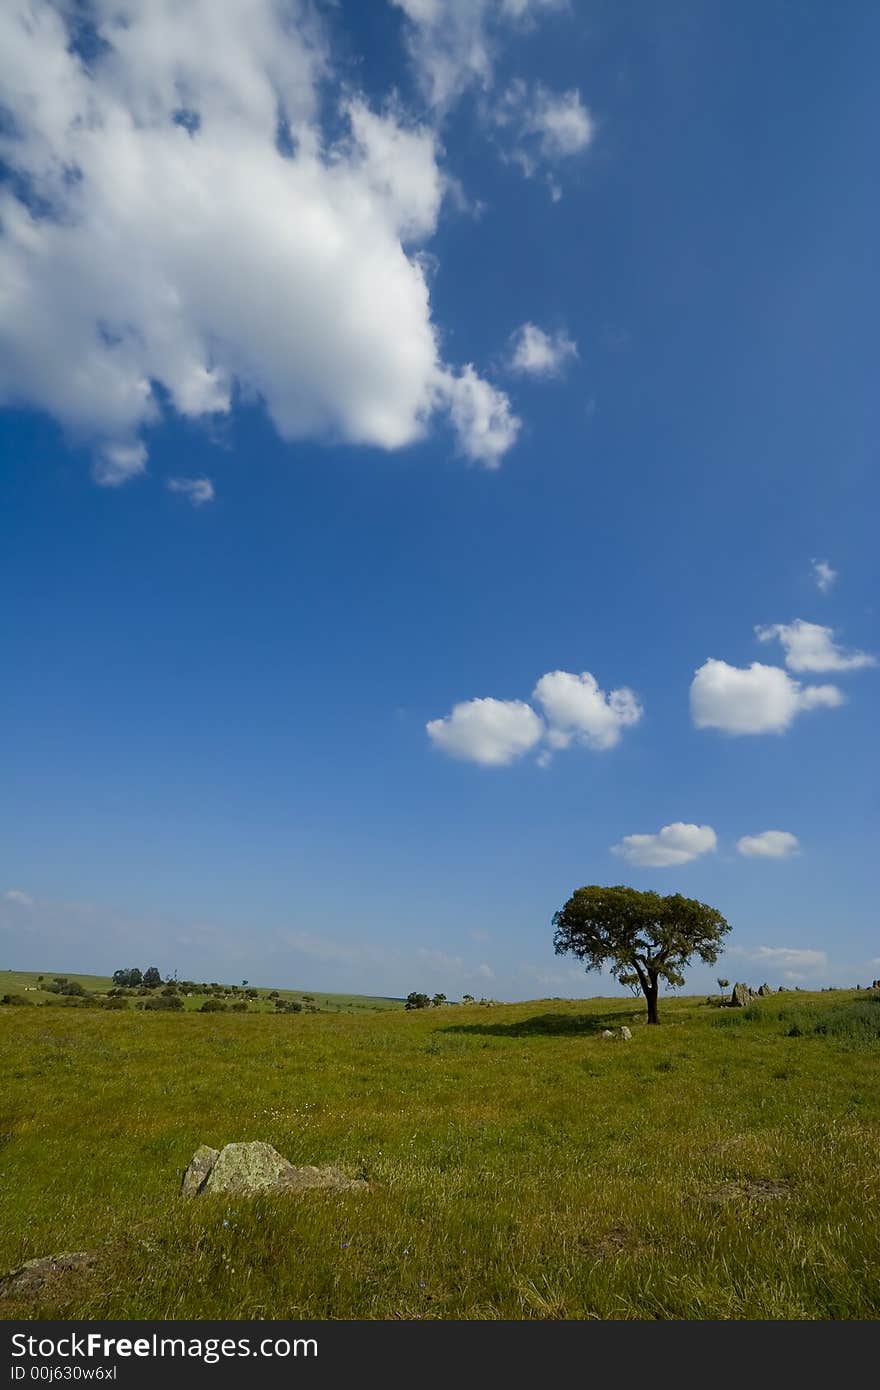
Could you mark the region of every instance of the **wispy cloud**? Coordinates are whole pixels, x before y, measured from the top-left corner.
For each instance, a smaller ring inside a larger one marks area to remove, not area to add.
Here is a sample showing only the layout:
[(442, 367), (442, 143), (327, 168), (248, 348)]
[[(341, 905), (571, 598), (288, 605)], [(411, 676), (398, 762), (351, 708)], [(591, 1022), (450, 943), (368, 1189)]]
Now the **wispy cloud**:
[(178, 477), (168, 478), (166, 485), (171, 492), (187, 497), (194, 507), (199, 507), (215, 499), (215, 490), (212, 481), (205, 476), (196, 478)]
[(814, 578), (817, 588), (823, 593), (827, 593), (832, 587), (839, 577), (838, 572), (832, 568), (827, 561), (814, 559), (811, 563)]
[(26, 908), (32, 908), (34, 905), (34, 899), (27, 893), (19, 889), (10, 889), (5, 892), (3, 896), (5, 901)]

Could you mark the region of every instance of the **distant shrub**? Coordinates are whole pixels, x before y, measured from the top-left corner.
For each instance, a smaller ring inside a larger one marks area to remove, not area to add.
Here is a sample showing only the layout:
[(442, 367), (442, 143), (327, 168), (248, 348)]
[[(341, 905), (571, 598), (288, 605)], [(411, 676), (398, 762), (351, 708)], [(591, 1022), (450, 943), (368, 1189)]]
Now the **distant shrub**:
[(148, 1011), (178, 1011), (183, 1009), (183, 1002), (176, 994), (169, 996), (158, 994), (145, 999), (138, 1007)]
[(303, 1011), (303, 1006), (300, 1002), (293, 1000), (295, 1001), (289, 1001), (285, 1006), (285, 1012), (296, 1013)]
[(406, 997), (405, 1006), (409, 1010), (427, 1008), (432, 1004), (430, 998), (427, 994), (413, 991)]
[(203, 1002), (200, 1008), (199, 1012), (213, 1012), (226, 1011), (226, 1005), (222, 1000), (215, 997), (210, 997)]
[(232, 1011), (248, 1013), (248, 1005), (246, 1001), (238, 1001), (233, 1003), (231, 1007)]
[(110, 995), (103, 1000), (102, 1007), (106, 1009), (117, 1010), (124, 1010), (128, 1008), (127, 998), (122, 997), (118, 994)]
[(19, 1006), (30, 1006), (32, 1001), (25, 999), (23, 995), (5, 993), (0, 1000), (0, 1005)]

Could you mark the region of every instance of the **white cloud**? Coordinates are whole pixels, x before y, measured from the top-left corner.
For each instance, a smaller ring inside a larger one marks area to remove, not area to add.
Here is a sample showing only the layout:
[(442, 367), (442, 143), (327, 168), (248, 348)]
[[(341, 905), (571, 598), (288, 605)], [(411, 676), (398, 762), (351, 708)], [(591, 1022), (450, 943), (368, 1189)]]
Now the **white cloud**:
[(715, 728), (736, 735), (784, 732), (798, 714), (811, 708), (839, 706), (845, 702), (842, 692), (834, 685), (802, 686), (781, 668), (752, 663), (748, 668), (738, 668), (718, 659), (708, 659), (696, 672), (690, 688), (690, 703), (693, 722), (697, 728)]
[(212, 481), (206, 477), (190, 478), (182, 477), (168, 478), (166, 486), (172, 492), (186, 496), (191, 502), (193, 506), (198, 507), (215, 499), (215, 491)]
[(477, 375), (472, 366), (468, 363), (458, 376), (448, 372), (441, 377), (440, 387), (446, 399), (450, 417), (462, 452), (471, 460), (483, 463), (489, 470), (499, 467), (501, 456), (514, 444), (521, 422), (512, 414), (507, 397)]
[[(98, 452), (92, 466), (92, 474), (96, 482), (102, 486), (114, 487), (119, 486), (146, 472), (147, 448), (139, 441), (127, 443), (104, 443)], [(2, 246), (0, 246), (0, 256), (2, 256)]]
[(577, 357), (577, 345), (562, 330), (549, 334), (530, 322), (526, 322), (515, 331), (511, 339), (511, 369), (517, 372), (538, 377), (559, 377), (570, 359)]
[(593, 140), (595, 127), (592, 117), (583, 103), (578, 88), (556, 94), (539, 83), (529, 85), (521, 79), (515, 79), (491, 110), (491, 119), (497, 127), (509, 133), (512, 143), (508, 158), (519, 165), (525, 175), (530, 178), (543, 166), (553, 167), (583, 152)]
[(525, 27), (543, 12), (563, 8), (568, 0), (391, 0), (392, 5), (404, 12), (407, 22), (407, 46), (427, 101), (433, 107), (444, 110), (472, 86), (487, 88), (491, 85), (499, 37), (505, 26)]
[(435, 969), (441, 969), (450, 971), (461, 972), (464, 968), (464, 962), (462, 956), (453, 956), (438, 950), (426, 948), (419, 948), (418, 953), (419, 960)]
[(826, 969), (828, 964), (827, 954), (820, 950), (784, 947), (786, 948), (762, 946), (753, 949), (737, 947), (730, 948), (729, 954), (757, 965), (762, 965), (782, 971), (789, 978), (803, 978), (805, 974)]
[(682, 865), (716, 848), (717, 838), (714, 830), (711, 826), (677, 822), (663, 827), (655, 834), (635, 834), (626, 836), (616, 845), (612, 847), (612, 852), (639, 866), (648, 867), (662, 867)]
[(842, 672), (876, 666), (876, 658), (869, 654), (859, 651), (847, 653), (835, 643), (833, 629), (799, 619), (789, 624), (776, 624), (756, 627), (755, 632), (760, 642), (768, 642), (778, 637), (785, 652), (786, 665), (793, 671), (818, 673), (831, 671)]
[(4, 900), (22, 907), (31, 908), (34, 906), (34, 899), (28, 894), (22, 890), (16, 889), (10, 889), (4, 893)]
[(449, 715), (428, 722), (426, 726), (429, 737), (436, 746), (454, 758), (489, 766), (507, 765), (533, 748), (543, 738), (544, 726), (540, 718), (528, 704), (518, 700), (503, 701), (492, 698), (479, 698), (456, 704)]
[(145, 471), (147, 452), (139, 434), (167, 409), (198, 419), (229, 412), (236, 395), (262, 401), (282, 438), (318, 437), (394, 450), (420, 439), (438, 413), (448, 412), (464, 454), (493, 466), (517, 435), (507, 398), (466, 366), (462, 372), (441, 360), (421, 245), (435, 230), (444, 190), (436, 136), (388, 110), (378, 115), (357, 98), (341, 101), (342, 135), (329, 145), (319, 122), (319, 85), (333, 75), (325, 40), (305, 4), (258, 0), (150, 0), (94, 0), (85, 13), (103, 45), (84, 62), (71, 41), (72, 8), (61, 0), (11, 0), (0, 8), (0, 79), (7, 116), (0, 130), (0, 156), (14, 176), (0, 187), (0, 400), (46, 410), (76, 437), (96, 445), (96, 480), (113, 487)]
[(430, 972), (433, 980), (442, 979), (449, 986), (473, 980), (491, 980), (495, 978), (495, 973), (488, 964), (484, 962), (474, 966), (468, 963), (459, 955), (451, 955), (443, 951), (421, 947), (417, 953), (418, 962)]
[(825, 593), (829, 591), (838, 578), (838, 572), (832, 568), (827, 561), (813, 559), (812, 565), (814, 580), (820, 592)]
[(577, 743), (595, 750), (609, 749), (619, 742), (623, 729), (640, 721), (643, 711), (634, 693), (626, 686), (604, 693), (591, 673), (574, 674), (557, 670), (540, 677), (531, 697), (543, 708), (546, 724), (530, 704), (519, 700), (475, 699), (458, 703), (448, 716), (430, 721), (425, 727), (433, 743), (451, 756), (489, 766), (507, 765), (545, 742), (536, 762), (546, 768), (555, 752)]
[(532, 696), (542, 706), (549, 725), (548, 742), (552, 748), (565, 748), (574, 740), (598, 750), (611, 748), (619, 742), (623, 729), (635, 724), (641, 719), (643, 711), (633, 691), (627, 687), (616, 688), (607, 694), (601, 690), (595, 677), (589, 671), (577, 675), (562, 671), (555, 671), (540, 677)]
[(796, 836), (790, 832), (775, 830), (769, 830), (756, 835), (741, 837), (737, 843), (737, 850), (742, 856), (777, 859), (790, 857), (800, 853), (800, 845)]

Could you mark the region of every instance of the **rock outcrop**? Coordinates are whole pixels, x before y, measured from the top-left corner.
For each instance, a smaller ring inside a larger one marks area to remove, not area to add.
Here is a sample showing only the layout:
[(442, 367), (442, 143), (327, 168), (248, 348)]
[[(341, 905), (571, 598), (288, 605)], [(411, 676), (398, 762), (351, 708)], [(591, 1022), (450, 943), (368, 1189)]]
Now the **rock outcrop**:
[(186, 1196), (221, 1194), (245, 1195), (273, 1191), (300, 1191), (311, 1188), (331, 1189), (337, 1191), (364, 1189), (369, 1185), (362, 1180), (350, 1178), (335, 1166), (293, 1166), (270, 1145), (261, 1141), (227, 1143), (220, 1152), (205, 1145), (198, 1148), (183, 1176), (180, 1194)]

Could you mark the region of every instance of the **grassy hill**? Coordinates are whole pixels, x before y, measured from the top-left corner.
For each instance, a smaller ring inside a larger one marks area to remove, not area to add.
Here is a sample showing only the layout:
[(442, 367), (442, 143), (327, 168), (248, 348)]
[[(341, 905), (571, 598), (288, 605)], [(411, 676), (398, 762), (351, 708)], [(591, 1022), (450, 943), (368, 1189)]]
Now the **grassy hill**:
[[(405, 1005), (403, 999), (302, 990), (274, 990), (270, 987), (256, 988), (258, 999), (248, 1001), (248, 1012), (273, 1012), (275, 995), (285, 1000), (309, 1004), (317, 1011), (344, 1011), (402, 1009)], [(50, 1004), (58, 1002), (58, 997), (44, 987), (62, 974), (67, 980), (79, 982), (89, 994), (103, 996), (114, 986), (111, 977), (50, 971), (36, 972), (0, 971), (0, 999), (5, 994), (22, 995), (27, 1002), (35, 1004)], [(183, 1009), (190, 1011), (199, 1010), (210, 994), (197, 990), (182, 995)], [(136, 995), (128, 1000), (128, 1006), (134, 1008), (139, 1001)]]
[[(68, 1250), (96, 1251), (94, 1270), (60, 1276), (35, 1294), (0, 1297), (0, 1316), (79, 1318), (498, 1318), (874, 1319), (880, 1314), (880, 1001), (839, 992), (773, 996), (744, 1011), (722, 1010), (695, 998), (665, 1001), (660, 1028), (649, 1028), (632, 1000), (542, 1001), (484, 1009), (243, 1015), (0, 1007), (0, 1272), (32, 1257)], [(180, 1175), (198, 1144), (265, 1139), (294, 1163), (335, 1163), (371, 1183), (371, 1191), (236, 1198), (179, 1198)], [(601, 1030), (627, 1023), (633, 1040), (603, 1039)]]

